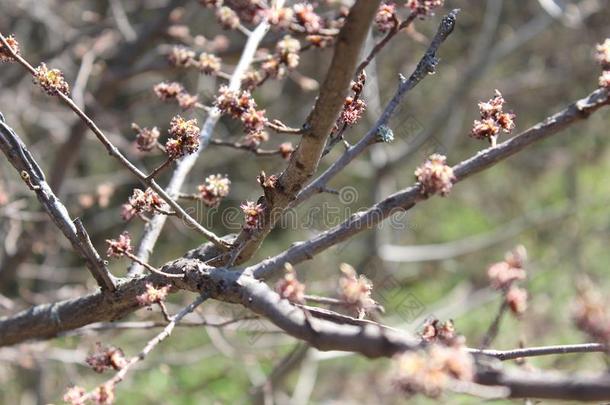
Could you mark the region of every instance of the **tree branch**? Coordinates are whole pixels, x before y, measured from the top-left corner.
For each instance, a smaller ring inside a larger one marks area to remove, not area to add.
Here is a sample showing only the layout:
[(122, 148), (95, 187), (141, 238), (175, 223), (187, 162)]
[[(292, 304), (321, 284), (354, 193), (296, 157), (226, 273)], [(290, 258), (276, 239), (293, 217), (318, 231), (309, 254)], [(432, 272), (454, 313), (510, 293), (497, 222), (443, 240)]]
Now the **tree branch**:
[[(195, 259), (179, 259), (164, 266), (164, 272), (184, 273), (184, 279), (172, 280), (176, 288), (191, 291), (222, 301), (241, 305), (266, 318), (289, 335), (304, 341), (321, 350), (337, 350), (355, 352), (371, 358), (392, 356), (398, 353), (421, 347), (421, 340), (404, 332), (400, 332), (375, 324), (362, 324), (338, 323), (305, 315), (304, 311), (282, 298), (263, 282), (238, 272), (209, 267)], [(170, 280), (161, 280), (157, 274), (139, 279), (131, 279), (120, 285), (114, 300), (99, 293), (81, 298), (33, 308), (10, 318), (0, 320), (0, 345), (14, 344), (30, 338), (43, 338), (90, 323), (101, 317), (107, 320), (122, 316), (137, 309), (136, 294), (147, 282), (166, 283)], [(509, 397), (527, 397), (561, 399), (597, 400), (610, 398), (610, 378), (606, 375), (569, 375), (546, 372), (526, 372), (505, 370), (497, 363), (490, 361), (489, 357), (502, 357), (495, 351), (481, 351), (470, 349), (475, 354), (485, 355), (488, 360), (478, 359), (475, 382), (482, 385), (503, 386), (509, 388)], [(543, 354), (562, 351), (558, 349), (532, 348), (532, 353)], [(586, 349), (564, 348), (562, 352), (593, 351), (599, 347), (591, 346)], [(145, 346), (150, 349), (168, 333), (162, 334)]]
[[(199, 138), (200, 146), (196, 152), (185, 157), (178, 162), (166, 189), (168, 195), (177, 198), (185, 181), (195, 164), (199, 156), (209, 143), (217, 123), (221, 116), (220, 110), (215, 107), (210, 110), (201, 130)], [(230, 91), (240, 90), (243, 76), (253, 61), (256, 51), (270, 28), (269, 22), (265, 18), (249, 36), (239, 61), (231, 77), (228, 87)], [(136, 250), (136, 255), (144, 261), (148, 260), (167, 220), (166, 216), (155, 216), (145, 227), (144, 233)], [(128, 275), (132, 277), (142, 273), (144, 267), (134, 262), (129, 269)], [(275, 7), (282, 8), (284, 0), (276, 1)]]
[[(254, 230), (243, 230), (238, 237), (231, 253), (218, 260), (218, 264), (223, 264), (234, 258), (237, 263), (243, 262), (253, 255), (279, 219), (281, 215), (304, 185), (313, 175), (317, 169), (327, 138), (331, 131), (341, 110), (352, 79), (354, 75), (361, 48), (381, 0), (357, 0), (350, 10), (345, 23), (338, 36), (332, 61), (315, 105), (307, 120), (300, 144), (292, 155), (287, 167), (278, 178), (277, 185), (265, 195), (263, 205), (265, 209), (259, 220), (258, 227)], [(234, 253), (239, 253), (235, 258)]]
[[(176, 211), (178, 217), (179, 217), (200, 233), (208, 240), (220, 247), (226, 247), (222, 240), (212, 232), (206, 229), (193, 218), (151, 178), (150, 178), (125, 157), (111, 141), (107, 137), (89, 116), (75, 104), (71, 98), (62, 92), (55, 93), (85, 124), (96, 136), (106, 149), (109, 155), (113, 157), (139, 179), (141, 183), (149, 187), (153, 190)], [(36, 76), (36, 71), (33, 66), (22, 57), (14, 52), (7, 42), (5, 37), (0, 33), (0, 41), (5, 49), (9, 51), (12, 57), (28, 70), (32, 75)]]
[(608, 349), (606, 345), (595, 343), (588, 343), (584, 344), (560, 345), (551, 346), (533, 347), (509, 350), (475, 349), (468, 349), (473, 354), (479, 354), (496, 358), (501, 361), (512, 360), (520, 358), (539, 356), (560, 354), (575, 353), (607, 352)]
[[(417, 203), (428, 198), (421, 193), (420, 185), (417, 183), (412, 186), (402, 190), (384, 199), (367, 210), (356, 213), (343, 223), (322, 233), (306, 242), (299, 242), (280, 254), (249, 267), (245, 271), (250, 272), (258, 278), (267, 278), (281, 270), (286, 262), (294, 264), (310, 259), (315, 255), (365, 230), (370, 229), (391, 215), (408, 210)], [(518, 135), (492, 148), (485, 149), (473, 157), (454, 166), (453, 170), (456, 177), (456, 183), (493, 165), (521, 151), (530, 145), (552, 136), (574, 123), (585, 119), (597, 110), (610, 103), (610, 91), (599, 88), (587, 96)]]
[(376, 139), (381, 127), (387, 125), (402, 100), (406, 94), (428, 75), (434, 73), (438, 62), (436, 55), (439, 47), (448, 37), (452, 32), (455, 26), (457, 14), (459, 10), (455, 9), (443, 18), (433, 39), (429, 47), (408, 80), (401, 76), (399, 85), (394, 95), (375, 124), (356, 145), (350, 146), (340, 158), (336, 161), (321, 175), (301, 191), (291, 206), (296, 206), (313, 195), (322, 191), (330, 180), (332, 178), (341, 171), (353, 160), (366, 150), (372, 144), (376, 143)]
[(82, 223), (79, 219), (72, 221), (66, 208), (53, 192), (47, 182), (44, 173), (21, 139), (12, 128), (7, 125), (2, 114), (0, 112), (0, 148), (10, 162), (20, 174), (21, 177), (29, 188), (34, 191), (40, 203), (49, 216), (70, 242), (74, 250), (80, 253), (84, 259), (88, 268), (100, 287), (105, 291), (115, 291), (116, 287), (114, 279), (101, 257), (91, 243), (90, 239)]
[[(185, 272), (184, 280), (170, 280), (154, 274), (146, 277), (120, 282), (116, 293), (111, 297), (105, 297), (99, 293), (54, 304), (38, 306), (10, 317), (0, 319), (0, 346), (14, 344), (28, 339), (52, 337), (61, 332), (74, 329), (94, 322), (107, 321), (118, 318), (138, 308), (135, 297), (143, 291), (146, 282), (173, 283), (177, 286), (188, 286), (190, 269), (197, 269), (198, 264), (203, 263), (196, 259), (178, 259), (179, 267), (175, 262), (161, 269), (167, 273)], [(315, 255), (379, 223), (393, 213), (409, 209), (424, 198), (420, 191), (420, 186), (417, 184), (388, 197), (367, 210), (353, 215), (348, 220), (308, 241), (297, 243), (282, 253), (243, 270), (245, 276), (251, 274), (258, 279), (271, 277), (288, 262), (294, 264), (310, 259)], [(515, 137), (491, 149), (486, 149), (470, 159), (455, 166), (454, 170), (458, 181), (487, 168), (538, 141), (548, 138), (571, 124), (584, 119), (600, 108), (610, 103), (610, 93), (606, 90), (596, 90), (591, 94)], [(190, 290), (196, 291), (209, 285), (211, 280), (208, 275), (191, 282)], [(239, 272), (217, 269), (235, 277), (239, 276)], [(226, 287), (230, 278), (222, 280), (221, 284)], [(189, 252), (192, 257), (198, 253)]]

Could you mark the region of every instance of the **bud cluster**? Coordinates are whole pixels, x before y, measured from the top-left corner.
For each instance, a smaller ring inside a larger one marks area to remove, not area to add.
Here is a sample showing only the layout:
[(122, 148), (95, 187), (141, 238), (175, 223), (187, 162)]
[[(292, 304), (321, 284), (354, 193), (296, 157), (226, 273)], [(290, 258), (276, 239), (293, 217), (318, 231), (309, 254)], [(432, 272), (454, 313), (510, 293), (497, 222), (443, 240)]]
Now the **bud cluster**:
[(132, 128), (136, 134), (136, 141), (135, 141), (137, 149), (144, 152), (148, 152), (152, 150), (157, 144), (160, 133), (157, 127), (153, 127), (152, 129), (139, 127), (136, 123), (132, 123)]
[(373, 286), (372, 282), (363, 275), (358, 275), (355, 269), (350, 265), (343, 262), (340, 266), (341, 276), (339, 280), (339, 284), (338, 291), (342, 302), (349, 310), (357, 315), (361, 319), (373, 309), (377, 307), (376, 303), (371, 297)]
[(276, 45), (276, 53), (268, 56), (266, 60), (261, 65), (261, 69), (268, 77), (281, 78), (285, 76), (287, 72), (294, 69), (298, 66), (300, 59), (299, 53), (301, 49), (300, 42), (296, 39), (289, 35), (285, 35)]
[(359, 74), (359, 75), (356, 81), (351, 82), (351, 88), (354, 95), (346, 97), (342, 111), (332, 132), (338, 132), (342, 126), (353, 126), (359, 121), (366, 109), (366, 104), (360, 97), (366, 82), (366, 75), (364, 71)]
[(173, 46), (168, 56), (168, 61), (173, 66), (183, 68), (194, 67), (200, 70), (202, 74), (211, 75), (217, 74), (220, 70), (222, 65), (222, 60), (215, 55), (207, 52), (203, 52), (197, 57), (195, 51), (183, 46)]
[(375, 17), (375, 23), (378, 30), (383, 33), (387, 32), (395, 28), (398, 23), (398, 19), (396, 13), (396, 5), (393, 3), (384, 3), (380, 5), (380, 6)]
[(61, 71), (57, 69), (48, 69), (45, 63), (41, 63), (35, 70), (34, 80), (47, 94), (52, 95), (63, 94), (69, 96), (70, 88)]
[(507, 133), (511, 133), (515, 126), (514, 120), (516, 115), (511, 112), (507, 113), (503, 111), (503, 106), (505, 101), (500, 92), (496, 89), (495, 91), (496, 95), (487, 102), (481, 102), (478, 104), (480, 112), (481, 120), (474, 120), (471, 136), (477, 139), (488, 139), (493, 146), (495, 146), (500, 131)]
[(229, 194), (231, 181), (227, 177), (220, 174), (206, 176), (205, 183), (198, 186), (201, 200), (209, 207), (215, 207), (219, 205), (222, 199)]
[(199, 147), (199, 135), (200, 131), (196, 119), (186, 120), (180, 116), (176, 116), (171, 120), (168, 132), (170, 136), (165, 145), (166, 153), (169, 159), (177, 159), (188, 154), (196, 152)]
[(165, 101), (176, 100), (182, 109), (186, 110), (192, 108), (198, 103), (198, 96), (189, 94), (181, 84), (177, 82), (163, 82), (154, 86), (153, 90), (159, 99)]
[(244, 230), (252, 230), (258, 227), (261, 214), (265, 211), (262, 205), (251, 201), (246, 201), (239, 206), (243, 212), (245, 217)]
[(521, 244), (506, 254), (504, 261), (492, 264), (489, 268), (487, 272), (490, 284), (493, 288), (504, 292), (506, 303), (513, 314), (518, 315), (524, 313), (527, 308), (527, 291), (515, 285), (516, 282), (524, 280), (526, 276), (524, 265), (527, 259), (527, 251)]
[(440, 195), (445, 196), (452, 190), (453, 183), (456, 179), (454, 175), (453, 170), (450, 166), (446, 165), (446, 157), (439, 154), (434, 154), (429, 157), (427, 161), (417, 168), (414, 173), (417, 180), (421, 185), (421, 193), (426, 196), (433, 195), (439, 193)]
[(293, 6), (294, 15), (296, 24), (303, 28), (308, 34), (317, 33), (322, 27), (322, 19), (314, 10), (314, 6), (308, 2), (306, 3), (298, 3)]
[(0, 45), (0, 62), (13, 62), (15, 59), (10, 51), (11, 51), (15, 54), (20, 55), (20, 48), (19, 44), (13, 35), (9, 35), (11, 36), (5, 37), (5, 39), (10, 48), (10, 50), (5, 47), (1, 42)]
[(290, 263), (286, 263), (284, 276), (277, 281), (275, 288), (277, 293), (284, 299), (286, 299), (294, 303), (303, 304), (305, 303), (305, 285), (303, 284), (297, 279), (296, 272)]
[(609, 303), (599, 291), (593, 288), (593, 285), (587, 280), (580, 285), (578, 289), (578, 294), (573, 305), (572, 316), (577, 327), (598, 342), (606, 345), (610, 344), (610, 320)]
[(434, 398), (440, 397), (453, 381), (461, 381), (470, 382), (474, 379), (475, 364), (472, 355), (466, 351), (464, 347), (458, 346), (446, 346), (438, 344), (433, 344), (424, 349), (406, 352), (396, 357), (394, 362), (393, 381), (397, 388), (407, 395), (422, 394)]
[(121, 217), (126, 221), (130, 220), (133, 216), (145, 213), (152, 213), (159, 210), (164, 210), (167, 204), (163, 201), (159, 195), (148, 187), (145, 191), (138, 189), (134, 189), (132, 196), (129, 197), (128, 203), (123, 204)]
[(119, 258), (123, 256), (132, 252), (131, 239), (130, 234), (126, 231), (119, 235), (119, 239), (114, 239), (106, 240), (107, 245), (108, 243), (107, 255), (110, 259), (114, 257)]
[(100, 342), (97, 341), (95, 351), (86, 357), (86, 362), (96, 373), (102, 373), (108, 369), (120, 370), (126, 366), (127, 360), (122, 350), (113, 346), (103, 347)]
[(236, 119), (241, 120), (245, 132), (249, 135), (253, 135), (252, 140), (255, 145), (266, 139), (263, 130), (267, 122), (265, 114), (265, 110), (257, 110), (257, 105), (249, 91), (243, 91), (240, 93), (232, 91), (226, 86), (221, 86), (218, 97), (216, 98), (215, 105), (223, 114), (227, 114)]
[(154, 304), (160, 303), (166, 300), (168, 294), (171, 288), (171, 285), (165, 285), (158, 287), (155, 286), (151, 283), (146, 283), (144, 292), (136, 297), (136, 299), (139, 305), (144, 307), (148, 307)]
[(423, 19), (429, 16), (434, 16), (434, 10), (443, 6), (445, 0), (407, 0), (406, 7), (410, 9), (412, 14), (416, 17)]

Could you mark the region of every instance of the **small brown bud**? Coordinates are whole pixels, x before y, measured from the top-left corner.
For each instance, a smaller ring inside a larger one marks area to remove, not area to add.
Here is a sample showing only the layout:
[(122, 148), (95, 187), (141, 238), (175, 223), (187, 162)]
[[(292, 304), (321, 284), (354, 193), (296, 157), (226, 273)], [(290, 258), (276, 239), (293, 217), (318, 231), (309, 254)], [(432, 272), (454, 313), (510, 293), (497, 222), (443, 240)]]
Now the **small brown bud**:
[(129, 233), (126, 231), (120, 235), (118, 239), (105, 240), (108, 245), (107, 256), (110, 258), (115, 257), (119, 258), (132, 251), (131, 240)]
[(240, 207), (244, 213), (245, 219), (244, 229), (251, 230), (257, 228), (259, 224), (260, 215), (264, 212), (263, 206), (251, 201), (247, 201), (242, 203)]

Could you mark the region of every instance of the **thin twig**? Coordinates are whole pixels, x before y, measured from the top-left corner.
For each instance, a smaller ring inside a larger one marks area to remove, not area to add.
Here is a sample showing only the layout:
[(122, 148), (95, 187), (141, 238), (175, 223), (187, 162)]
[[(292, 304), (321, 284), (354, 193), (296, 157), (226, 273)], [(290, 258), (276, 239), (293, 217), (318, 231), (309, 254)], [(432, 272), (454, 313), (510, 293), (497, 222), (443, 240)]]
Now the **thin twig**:
[(562, 354), (574, 353), (607, 352), (609, 348), (605, 345), (597, 343), (586, 343), (584, 344), (558, 345), (537, 347), (522, 348), (518, 349), (506, 350), (480, 349), (468, 349), (469, 352), (473, 354), (479, 354), (493, 357), (502, 361), (528, 357)]
[(128, 252), (124, 254), (133, 261), (139, 264), (151, 272), (165, 277), (172, 278), (184, 278), (184, 274), (179, 274), (167, 273), (157, 269), (147, 263), (143, 261), (133, 254), (129, 252)]
[(396, 22), (394, 26), (382, 40), (376, 45), (373, 48), (369, 54), (361, 64), (357, 67), (356, 71), (356, 75), (360, 74), (372, 61), (376, 56), (389, 42), (394, 36), (404, 29), (410, 26), (416, 18), (415, 14), (411, 13), (406, 20), (400, 23)]
[(210, 139), (210, 145), (234, 148), (235, 149), (244, 150), (252, 153), (259, 156), (267, 156), (280, 155), (281, 153), (280, 149), (273, 150), (263, 149), (240, 143), (236, 142), (225, 141), (217, 139)]
[(508, 309), (508, 304), (503, 294), (503, 299), (501, 304), (482, 341), (480, 348), (484, 349), (488, 348), (498, 334), (501, 321), (504, 315)]
[[(164, 330), (148, 342), (141, 352), (136, 356), (132, 357), (123, 368), (116, 373), (114, 377), (109, 380), (103, 385), (112, 387), (113, 388), (124, 379), (129, 370), (140, 361), (144, 360), (145, 358), (157, 345), (170, 336), (177, 323), (178, 323), (187, 315), (204, 302), (208, 296), (200, 295), (196, 300), (181, 310), (179, 313), (172, 317), (170, 322), (165, 326)], [(83, 399), (84, 401), (91, 400), (93, 396), (93, 392), (89, 392)]]
[(147, 180), (151, 180), (156, 178), (161, 171), (162, 171), (170, 165), (174, 160), (170, 158), (167, 158), (162, 164), (157, 167), (147, 176)]
[(300, 128), (294, 128), (288, 127), (284, 124), (281, 122), (277, 120), (271, 120), (273, 121), (268, 121), (264, 124), (268, 127), (278, 133), (286, 134), (299, 135), (304, 133), (304, 129)]
[[(135, 321), (131, 322), (108, 322), (92, 324), (61, 335), (67, 335), (78, 334), (82, 332), (91, 331), (117, 330), (146, 329), (163, 328), (167, 326), (167, 322), (141, 321)], [(215, 323), (206, 321), (194, 322), (182, 322), (176, 325), (179, 327), (203, 327), (201, 326), (220, 328), (228, 326), (239, 322), (252, 320), (261, 318), (258, 316), (246, 316), (237, 318)]]

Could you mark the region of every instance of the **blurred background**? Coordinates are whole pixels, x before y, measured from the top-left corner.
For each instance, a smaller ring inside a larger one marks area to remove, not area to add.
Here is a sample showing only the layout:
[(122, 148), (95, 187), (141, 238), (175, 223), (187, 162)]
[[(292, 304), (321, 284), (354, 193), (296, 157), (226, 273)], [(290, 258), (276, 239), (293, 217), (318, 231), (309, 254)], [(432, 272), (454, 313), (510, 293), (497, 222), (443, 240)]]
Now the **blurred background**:
[[(452, 319), (469, 346), (478, 346), (498, 311), (502, 297), (488, 286), (487, 266), (503, 259), (505, 252), (520, 244), (528, 250), (526, 289), (530, 296), (526, 313), (519, 318), (504, 316), (493, 349), (588, 341), (571, 323), (571, 304), (579, 281), (588, 276), (602, 291), (610, 287), (607, 264), (610, 260), (609, 112), (601, 111), (559, 135), (455, 186), (448, 198), (434, 198), (296, 267), (310, 294), (336, 296), (339, 263), (347, 262), (375, 283), (374, 296), (387, 310), (378, 318), (388, 325), (416, 332), (427, 318)], [(448, 0), (435, 16), (415, 23), (413, 30), (399, 34), (369, 67), (364, 97), (368, 106), (365, 118), (345, 134), (348, 142), (355, 143), (375, 121), (396, 88), (398, 74), (410, 74), (424, 52), (442, 17), (451, 8), (461, 8), (455, 33), (441, 46), (439, 70), (410, 92), (391, 124), (396, 139), (392, 144), (377, 144), (329, 184), (340, 193), (316, 195), (289, 215), (290, 220), (271, 233), (251, 263), (282, 251), (295, 241), (306, 240), (386, 196), (413, 183), (415, 167), (434, 151), (444, 153), (452, 165), (489, 146), (468, 136), (474, 119), (479, 118), (477, 103), (493, 98), (495, 88), (502, 92), (508, 109), (517, 114), (515, 135), (596, 89), (600, 69), (594, 58), (595, 45), (610, 37), (610, 8), (607, 1), (472, 1)], [(119, 149), (140, 167), (151, 169), (163, 162), (163, 155), (138, 152), (133, 143), (132, 122), (166, 131), (172, 117), (181, 111), (177, 104), (160, 102), (151, 88), (163, 80), (178, 81), (208, 106), (224, 80), (169, 66), (165, 57), (175, 43), (213, 52), (223, 60), (223, 70), (231, 72), (245, 43), (242, 33), (220, 29), (212, 12), (194, 1), (166, 0), (10, 0), (0, 3), (0, 32), (17, 36), (24, 56), (35, 66), (42, 61), (64, 72), (76, 102), (84, 106)], [(117, 403), (191, 404), (200, 403), (261, 403), (272, 398), (278, 403), (430, 403), (423, 396), (407, 400), (392, 389), (390, 360), (370, 361), (356, 355), (310, 350), (263, 320), (249, 319), (221, 327), (179, 327), (119, 386)], [(81, 216), (98, 250), (105, 251), (105, 241), (128, 229), (136, 240), (142, 233), (143, 221), (124, 222), (119, 212), (138, 182), (106, 154), (99, 142), (67, 108), (32, 85), (32, 78), (17, 64), (0, 65), (0, 111), (29, 147), (73, 217)], [(11, 166), (0, 158), (0, 315), (9, 315), (29, 306), (80, 296), (96, 288), (95, 282)], [(81, 330), (56, 339), (0, 349), (0, 402), (8, 404), (60, 403), (65, 388), (73, 383), (90, 389), (109, 377), (94, 373), (83, 361), (96, 342), (121, 347), (127, 355), (135, 355), (159, 329)], [(189, 201), (199, 221), (220, 235), (239, 231), (242, 221), (239, 203), (260, 197), (256, 173), (279, 173), (287, 163), (281, 156), (258, 157), (250, 153), (212, 145), (203, 153), (182, 192), (193, 193), (209, 174), (228, 174), (232, 192), (216, 210)], [(332, 54), (331, 48), (304, 52), (298, 69), (283, 80), (270, 80), (253, 94), (259, 106), (291, 127), (300, 127), (311, 109)], [(150, 262), (157, 267), (203, 242), (197, 234), (173, 219), (169, 220)], [(525, 367), (598, 372), (608, 367), (600, 353), (531, 358)], [(206, 302), (189, 320), (216, 323), (250, 316), (242, 308)], [(243, 135), (239, 122), (224, 117), (213, 137), (238, 142)], [(164, 321), (156, 309), (137, 312), (124, 321)], [(192, 294), (173, 295), (167, 305), (172, 313), (193, 299)], [(292, 135), (271, 134), (266, 150), (297, 138)], [(344, 150), (340, 143), (322, 160), (320, 171), (332, 163)], [(114, 275), (124, 276), (129, 262), (121, 260), (110, 263)], [(262, 47), (273, 49), (281, 34), (270, 32)], [(472, 403), (474, 399), (455, 395), (444, 398), (450, 403)], [(370, 49), (383, 35), (373, 28), (366, 45)], [(183, 114), (205, 120), (205, 111), (189, 111)], [(339, 1), (321, 6), (337, 10)], [(159, 181), (167, 183), (168, 172)]]

